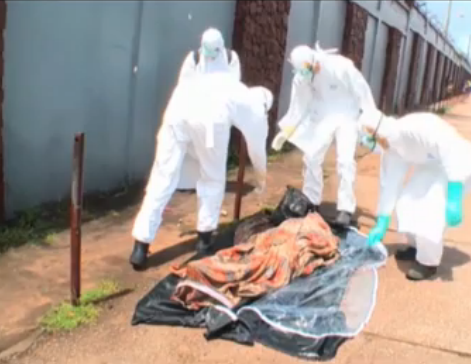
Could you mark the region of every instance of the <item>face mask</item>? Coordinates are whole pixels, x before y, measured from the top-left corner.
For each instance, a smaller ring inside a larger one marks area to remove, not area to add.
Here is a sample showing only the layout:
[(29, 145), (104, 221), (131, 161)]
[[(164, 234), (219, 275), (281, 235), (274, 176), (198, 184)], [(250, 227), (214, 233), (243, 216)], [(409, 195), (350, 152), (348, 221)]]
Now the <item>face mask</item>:
[(308, 69), (304, 68), (300, 69), (293, 69), (293, 73), (296, 75), (298, 74), (304, 79), (311, 79), (313, 75), (312, 71)]
[(210, 48), (204, 45), (201, 48), (202, 55), (207, 58), (211, 58), (213, 59), (217, 57), (219, 53), (219, 50)]

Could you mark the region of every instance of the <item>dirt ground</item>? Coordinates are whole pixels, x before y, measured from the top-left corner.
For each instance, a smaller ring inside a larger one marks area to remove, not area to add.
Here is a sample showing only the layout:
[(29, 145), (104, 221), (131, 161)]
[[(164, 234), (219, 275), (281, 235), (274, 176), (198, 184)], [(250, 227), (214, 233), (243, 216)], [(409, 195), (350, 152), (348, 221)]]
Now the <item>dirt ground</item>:
[[(279, 359), (286, 363), (296, 363), (301, 361), (258, 345), (252, 348), (222, 341), (206, 342), (200, 330), (148, 326), (130, 327), (130, 321), (136, 303), (157, 281), (168, 273), (169, 265), (188, 258), (194, 252), (194, 237), (191, 233), (195, 222), (196, 196), (185, 193), (177, 193), (164, 215), (164, 224), (152, 248), (151, 268), (141, 273), (133, 272), (127, 261), (132, 245), (130, 233), (137, 205), (133, 205), (119, 213), (85, 224), (83, 231), (82, 264), (83, 289), (91, 288), (103, 279), (113, 279), (134, 290), (125, 296), (106, 303), (103, 314), (96, 325), (81, 328), (69, 334), (32, 336), (42, 315), (54, 304), (69, 296), (69, 232), (65, 231), (56, 235), (53, 242), (47, 246), (26, 246), (11, 250), (0, 257), (0, 352), (19, 342), (28, 351), (4, 360), (9, 363), (28, 364), (58, 363), (62, 364), (201, 363), (271, 363)], [(461, 298), (469, 289), (471, 267), (469, 263), (471, 251), (471, 200), (466, 201), (466, 219), (462, 226), (449, 232), (443, 265), (436, 280), (416, 284), (406, 281), (403, 274), (406, 267), (398, 266), (393, 259), (381, 271), (377, 306), (371, 322), (363, 333), (343, 346), (333, 362), (338, 363), (471, 363), (471, 325), (462, 324), (471, 321), (471, 301)], [(265, 200), (261, 201), (249, 190), (243, 201), (242, 215), (249, 215), (264, 206), (276, 204), (288, 184), (298, 187), (302, 185), (302, 161), (299, 152), (293, 152), (270, 161), (268, 187)], [(378, 158), (373, 155), (359, 158), (356, 188), (360, 229), (366, 232), (372, 225), (378, 189)], [(325, 163), (325, 209), (333, 214), (336, 196), (335, 153), (332, 149)], [(446, 118), (471, 140), (471, 102), (456, 104)], [(220, 223), (229, 223), (232, 219), (235, 173), (231, 173)], [(393, 226), (385, 241), (390, 249), (396, 249), (397, 238)]]

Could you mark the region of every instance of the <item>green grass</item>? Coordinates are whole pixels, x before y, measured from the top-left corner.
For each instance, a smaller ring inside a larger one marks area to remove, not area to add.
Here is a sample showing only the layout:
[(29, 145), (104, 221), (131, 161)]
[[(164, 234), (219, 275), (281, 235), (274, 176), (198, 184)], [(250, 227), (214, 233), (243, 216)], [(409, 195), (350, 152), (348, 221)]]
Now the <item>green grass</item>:
[(81, 303), (84, 304), (96, 303), (96, 302), (115, 294), (120, 291), (120, 287), (118, 283), (114, 281), (110, 280), (105, 280), (100, 283), (98, 287), (84, 293), (81, 298)]
[(450, 109), (451, 108), (447, 106), (443, 106), (436, 110), (437, 115), (438, 114), (443, 115), (448, 113)]
[(99, 308), (92, 304), (82, 304), (75, 307), (68, 303), (64, 302), (52, 310), (42, 319), (41, 324), (46, 331), (52, 333), (60, 331), (70, 331), (82, 325), (95, 323), (99, 315)]
[(121, 291), (118, 283), (110, 280), (105, 280), (100, 283), (97, 288), (88, 291), (83, 294), (80, 301), (80, 305), (74, 306), (67, 302), (64, 302), (53, 308), (42, 318), (41, 325), (46, 331), (51, 333), (63, 331), (70, 331), (80, 326), (95, 323), (98, 318), (100, 313), (100, 309), (97, 305), (97, 302)]
[[(10, 218), (0, 226), (0, 254), (6, 251), (10, 248), (18, 247), (27, 244), (32, 244), (48, 246), (54, 243), (57, 233), (61, 232), (68, 229), (70, 225), (70, 198), (65, 196), (62, 200), (49, 202), (34, 208), (23, 211)], [(105, 192), (96, 191), (84, 195), (82, 214), (82, 223), (86, 223), (95, 219), (103, 217), (121, 219), (125, 216), (124, 212), (131, 206), (138, 204), (142, 199), (142, 192), (145, 186), (142, 181), (133, 183)]]
[[(50, 245), (54, 240), (56, 233), (61, 230), (56, 218), (49, 213), (39, 208), (35, 208), (23, 212), (10, 221), (0, 227), (0, 253), (12, 247), (17, 247), (27, 243), (42, 245)], [(62, 206), (58, 206), (58, 210), (54, 214), (62, 213), (59, 209), (63, 208)]]

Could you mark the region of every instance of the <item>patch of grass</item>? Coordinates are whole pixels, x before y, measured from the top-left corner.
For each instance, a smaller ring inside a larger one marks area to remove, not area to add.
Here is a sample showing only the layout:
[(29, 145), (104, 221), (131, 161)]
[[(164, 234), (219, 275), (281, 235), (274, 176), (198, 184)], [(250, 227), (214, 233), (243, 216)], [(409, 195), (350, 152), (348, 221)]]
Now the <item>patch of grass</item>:
[(120, 285), (116, 282), (112, 280), (105, 280), (100, 283), (98, 287), (84, 293), (81, 298), (81, 303), (84, 304), (96, 303), (96, 302), (115, 294), (120, 291)]
[(269, 153), (267, 159), (268, 163), (271, 163), (275, 162), (281, 158), (285, 153), (282, 149), (281, 151), (273, 151)]
[[(12, 247), (17, 247), (27, 243), (49, 245), (52, 243), (56, 233), (60, 230), (56, 219), (47, 212), (38, 208), (27, 210), (17, 215), (16, 217), (0, 227), (0, 253)], [(60, 210), (58, 209), (53, 213), (58, 214)]]
[(436, 111), (437, 114), (443, 115), (448, 113), (450, 109), (451, 108), (447, 106), (443, 106), (439, 108)]
[(64, 302), (53, 308), (45, 315), (41, 321), (41, 326), (48, 332), (52, 333), (62, 331), (70, 331), (80, 326), (95, 323), (98, 318), (100, 313), (100, 309), (95, 303), (119, 292), (121, 288), (117, 282), (109, 280), (104, 280), (99, 284), (97, 288), (91, 290), (84, 293), (81, 298), (80, 305), (74, 306), (67, 302)]
[(47, 234), (44, 239), (44, 243), (48, 245), (51, 245), (53, 243), (56, 236), (56, 234), (51, 232), (52, 233)]
[[(26, 244), (51, 245), (57, 233), (69, 228), (70, 223), (69, 216), (70, 198), (67, 197), (61, 200), (44, 204), (36, 208), (26, 210), (19, 213), (0, 226), (0, 254), (11, 248), (16, 247)], [(106, 192), (92, 192), (84, 196), (82, 215), (82, 222), (84, 223), (105, 216), (115, 218), (119, 218), (123, 216), (122, 211), (135, 204), (141, 201), (145, 183), (137, 181), (119, 188)]]
[(47, 313), (42, 320), (41, 324), (46, 331), (51, 333), (61, 331), (70, 331), (82, 325), (96, 322), (99, 315), (99, 308), (92, 304), (84, 304), (74, 307), (69, 303), (63, 302), (57, 307)]

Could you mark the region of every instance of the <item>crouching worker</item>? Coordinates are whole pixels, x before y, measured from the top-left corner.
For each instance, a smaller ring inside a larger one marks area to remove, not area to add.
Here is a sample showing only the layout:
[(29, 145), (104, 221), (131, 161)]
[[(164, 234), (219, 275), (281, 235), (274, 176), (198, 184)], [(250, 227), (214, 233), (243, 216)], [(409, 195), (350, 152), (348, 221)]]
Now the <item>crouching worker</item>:
[[(362, 136), (361, 143), (371, 149), (381, 151), (380, 192), (376, 225), (369, 234), (368, 241), (371, 246), (382, 240), (389, 226), (392, 212), (396, 209), (398, 232), (403, 233), (410, 246), (406, 249), (396, 253), (396, 259), (415, 262), (405, 276), (411, 280), (425, 280), (435, 275), (441, 262), (443, 251), (443, 236), (447, 226), (454, 227), (459, 225), (463, 218), (463, 203), (465, 192), (469, 190), (471, 183), (471, 143), (465, 139), (451, 126), (435, 114), (429, 113), (413, 113), (397, 119), (384, 115), (378, 110), (364, 111), (359, 120)], [(412, 175), (403, 188), (405, 177), (410, 167), (414, 167)]]
[(262, 87), (249, 88), (227, 73), (216, 73), (196, 76), (181, 82), (175, 89), (167, 106), (157, 138), (157, 145), (154, 163), (146, 189), (146, 195), (135, 221), (132, 234), (135, 240), (134, 248), (129, 261), (136, 270), (145, 268), (149, 245), (153, 241), (161, 222), (163, 212), (178, 184), (182, 162), (187, 152), (198, 158), (200, 173), (196, 188), (198, 203), (198, 219), (197, 224), (198, 238), (197, 249), (199, 253), (206, 253), (211, 245), (212, 232), (217, 228), (226, 185), (226, 165), (231, 126), (238, 128), (245, 138), (249, 157), (254, 167), (257, 187), (255, 192), (264, 192), (266, 177), (266, 142), (268, 131), (268, 112), (273, 102), (273, 95), (269, 90)]

